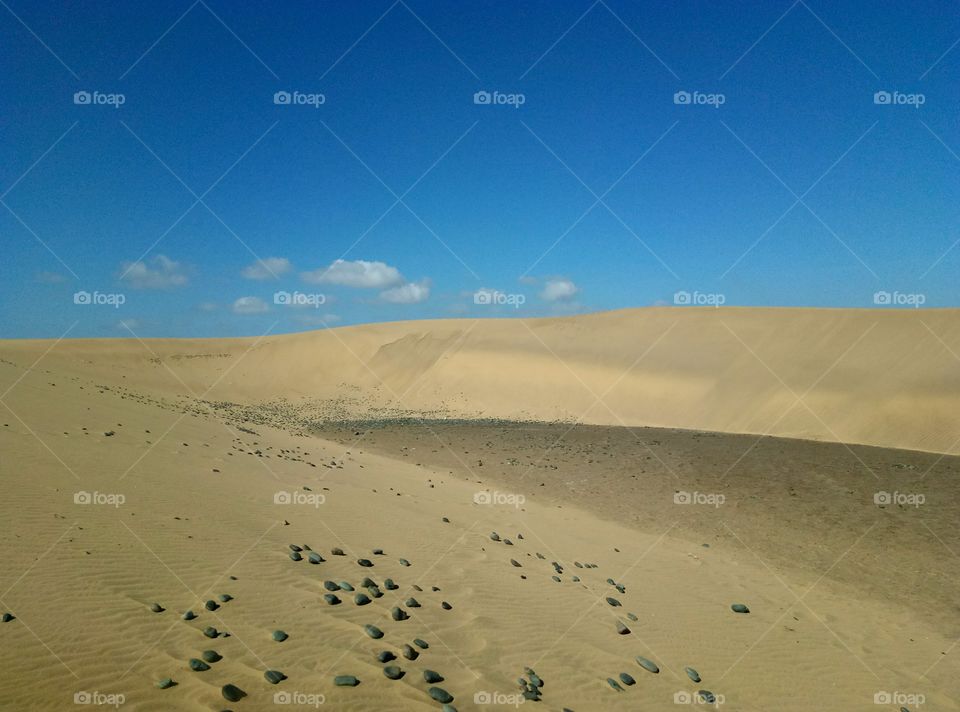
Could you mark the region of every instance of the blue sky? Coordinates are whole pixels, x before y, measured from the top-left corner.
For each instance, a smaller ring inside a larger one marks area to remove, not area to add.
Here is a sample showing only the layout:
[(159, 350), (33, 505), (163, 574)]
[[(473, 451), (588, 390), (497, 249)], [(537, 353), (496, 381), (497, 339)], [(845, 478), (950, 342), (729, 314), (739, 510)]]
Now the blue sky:
[[(51, 14), (48, 3), (6, 0), (0, 11), (0, 196), (0, 337), (92, 336), (235, 336), (386, 320), (464, 316), (534, 316), (683, 302), (773, 306), (876, 307), (875, 293), (893, 295), (879, 306), (958, 306), (960, 256), (960, 14), (953, 3), (675, 2), (597, 1), (456, 4), (420, 1), (250, 3), (193, 2), (67, 4)], [(74, 303), (78, 291), (101, 303)], [(275, 103), (276, 92), (289, 92), (291, 103)]]

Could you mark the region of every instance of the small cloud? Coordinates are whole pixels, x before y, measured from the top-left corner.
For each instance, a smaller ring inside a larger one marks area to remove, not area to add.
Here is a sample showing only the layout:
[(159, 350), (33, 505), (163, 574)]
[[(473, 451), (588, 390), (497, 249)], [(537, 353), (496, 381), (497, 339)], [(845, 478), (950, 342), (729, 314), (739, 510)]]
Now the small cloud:
[(339, 259), (332, 263), (329, 267), (301, 273), (301, 277), (305, 282), (315, 284), (331, 284), (359, 288), (384, 288), (403, 283), (403, 277), (397, 268), (390, 266), (383, 262), (358, 260), (354, 261), (346, 261)]
[(140, 326), (140, 321), (136, 319), (125, 319), (117, 322), (117, 328), (123, 331), (131, 332), (137, 330)]
[(198, 305), (198, 308), (202, 311), (207, 312), (211, 312), (215, 311), (219, 309), (219, 305), (215, 303), (211, 302), (203, 302)]
[(157, 255), (147, 261), (128, 262), (121, 265), (122, 272), (119, 280), (127, 282), (135, 289), (164, 289), (186, 285), (188, 279), (180, 263), (171, 260), (163, 255)]
[(247, 315), (250, 314), (261, 314), (269, 311), (269, 307), (265, 301), (257, 297), (251, 296), (245, 296), (237, 299), (233, 304), (232, 309), (234, 313)]
[(265, 280), (278, 278), (292, 269), (292, 265), (288, 259), (280, 257), (266, 257), (268, 258), (258, 260), (241, 271), (241, 275), (246, 279), (259, 280)]
[(48, 284), (57, 284), (66, 282), (67, 278), (62, 274), (44, 271), (41, 271), (36, 276), (36, 280), (41, 283)]
[(538, 284), (539, 280), (535, 277), (527, 275), (521, 276), (518, 280), (520, 284), (527, 285), (529, 286)]
[(380, 298), (386, 302), (398, 304), (412, 304), (424, 302), (429, 297), (430, 291), (430, 285), (429, 280), (425, 279), (417, 283), (407, 283), (384, 291), (380, 293)]
[(572, 281), (567, 279), (556, 278), (547, 280), (543, 289), (540, 294), (542, 299), (549, 302), (567, 301), (573, 298), (581, 290)]

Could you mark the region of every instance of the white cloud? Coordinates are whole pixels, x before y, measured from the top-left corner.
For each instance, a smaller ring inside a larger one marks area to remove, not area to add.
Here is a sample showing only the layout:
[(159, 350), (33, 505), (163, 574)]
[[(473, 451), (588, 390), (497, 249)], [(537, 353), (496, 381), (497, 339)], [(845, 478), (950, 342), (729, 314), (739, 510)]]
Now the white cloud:
[(241, 275), (245, 278), (255, 280), (266, 280), (276, 278), (288, 272), (292, 269), (292, 265), (288, 259), (280, 257), (268, 257), (263, 259), (259, 259), (252, 264), (246, 267), (241, 271)]
[(580, 290), (571, 280), (565, 279), (548, 279), (540, 295), (542, 299), (549, 302), (564, 301), (568, 300), (575, 296)]
[(211, 302), (204, 302), (199, 305), (199, 309), (206, 312), (211, 312), (215, 311), (219, 308), (218, 304)]
[(163, 255), (157, 255), (147, 261), (128, 262), (121, 265), (121, 271), (120, 279), (129, 283), (133, 288), (142, 289), (163, 289), (182, 286), (186, 284), (188, 280), (180, 263), (171, 260)]
[(326, 268), (321, 268), (311, 272), (305, 272), (300, 275), (305, 282), (316, 284), (330, 284), (361, 288), (384, 288), (399, 284), (403, 281), (403, 277), (397, 268), (378, 261), (371, 262), (362, 260), (348, 261), (338, 259)]
[(260, 314), (269, 311), (269, 307), (266, 302), (259, 298), (254, 296), (245, 296), (237, 299), (233, 304), (233, 312), (237, 314)]
[(424, 279), (417, 283), (407, 283), (384, 291), (380, 293), (380, 298), (386, 302), (398, 304), (412, 304), (424, 302), (429, 297), (430, 291), (430, 287), (429, 280)]

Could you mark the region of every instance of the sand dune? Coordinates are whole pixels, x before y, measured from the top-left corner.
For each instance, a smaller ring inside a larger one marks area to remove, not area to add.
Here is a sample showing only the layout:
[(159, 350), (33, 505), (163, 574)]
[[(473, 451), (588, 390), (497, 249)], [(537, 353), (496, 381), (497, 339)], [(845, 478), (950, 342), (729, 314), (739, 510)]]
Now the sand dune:
[[(3, 480), (0, 607), (14, 618), (0, 625), (0, 709), (72, 710), (76, 694), (132, 710), (438, 710), (430, 686), (446, 689), (456, 710), (502, 710), (528, 703), (552, 710), (678, 710), (708, 690), (728, 710), (811, 710), (960, 709), (956, 653), (956, 489), (958, 457), (834, 445), (690, 432), (643, 431), (577, 428), (560, 448), (550, 446), (567, 425), (459, 425), (456, 433), (382, 425), (385, 418), (404, 414), (669, 424), (679, 427), (846, 439), (947, 451), (954, 432), (956, 313), (657, 309), (525, 322), (460, 320), (379, 325), (270, 338), (226, 340), (9, 341), (0, 343), (0, 474)], [(927, 505), (876, 507), (873, 488), (925, 493)], [(725, 495), (726, 505), (708, 511), (675, 503), (676, 489)], [(530, 667), (542, 681), (542, 702), (521, 702), (517, 681)], [(372, 422), (316, 434), (317, 420), (350, 416)], [(391, 651), (405, 676), (390, 681), (376, 655)], [(343, 581), (358, 591), (339, 590), (340, 605), (326, 604), (324, 583)], [(354, 601), (367, 575), (380, 587), (366, 606)], [(187, 663), (207, 650), (223, 657), (197, 673)], [(417, 637), (428, 644), (413, 661), (401, 654)], [(228, 683), (247, 693), (233, 704), (221, 692)], [(337, 675), (357, 676), (357, 687), (336, 686)], [(637, 655), (657, 663), (656, 675), (639, 666)], [(793, 405), (792, 388), (817, 415)], [(264, 677), (271, 669), (287, 676), (275, 686)], [(440, 672), (443, 682), (427, 683), (425, 670)], [(693, 683), (683, 668), (696, 668), (703, 682)], [(383, 630), (379, 640), (364, 632), (368, 624)], [(393, 607), (407, 611), (409, 620), (394, 620)], [(292, 561), (290, 543), (305, 550)]]
[[(444, 416), (568, 421), (612, 425), (643, 425), (771, 435), (951, 453), (960, 453), (960, 310), (693, 309), (651, 308), (551, 319), (446, 320), (369, 325), (259, 339), (70, 341), (51, 350), (44, 362), (102, 376), (106, 382), (134, 378), (140, 387), (166, 394), (188, 391), (170, 375), (209, 399), (253, 403), (282, 399), (295, 403), (305, 415), (322, 418), (333, 409), (358, 415), (386, 409)], [(27, 341), (0, 343), (0, 353), (20, 363), (44, 353), (50, 342)]]

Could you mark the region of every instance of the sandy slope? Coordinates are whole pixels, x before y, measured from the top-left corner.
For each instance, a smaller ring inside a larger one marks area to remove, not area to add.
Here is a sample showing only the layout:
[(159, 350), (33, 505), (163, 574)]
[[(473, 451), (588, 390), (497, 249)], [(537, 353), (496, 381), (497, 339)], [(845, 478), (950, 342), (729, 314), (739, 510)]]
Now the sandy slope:
[[(706, 689), (723, 696), (727, 710), (896, 710), (896, 705), (874, 705), (878, 691), (925, 695), (927, 709), (958, 710), (957, 666), (948, 630), (929, 624), (905, 605), (861, 596), (857, 590), (814, 575), (775, 569), (731, 546), (704, 547), (667, 529), (652, 532), (601, 518), (568, 502), (558, 506), (532, 497), (522, 506), (478, 504), (476, 494), (498, 485), (400, 459), (286, 433), (258, 424), (241, 431), (193, 404), (184, 411), (142, 395), (161, 381), (132, 350), (116, 369), (83, 362), (69, 346), (30, 370), (0, 362), (2, 482), (2, 607), (17, 617), (0, 625), (0, 709), (70, 709), (77, 692), (124, 696), (124, 710), (275, 710), (274, 693), (324, 696), (324, 710), (436, 710), (421, 675), (426, 668), (441, 672), (459, 710), (513, 708), (473, 704), (477, 693), (512, 695), (526, 665), (545, 680), (543, 710), (677, 710), (673, 697)], [(394, 578), (401, 588), (366, 606), (323, 604), (323, 580), (359, 582), (363, 576)], [(373, 655), (379, 650), (396, 650), (418, 636), (430, 644), (417, 661), (399, 660), (407, 677), (387, 681)], [(288, 543), (308, 544), (327, 560), (319, 565), (290, 561)], [(224, 655), (209, 671), (191, 672), (186, 662), (208, 648)], [(413, 594), (422, 604), (407, 621), (394, 622), (388, 612)], [(326, 497), (322, 505), (275, 503), (277, 491)], [(77, 492), (124, 495), (120, 505), (75, 503)], [(229, 706), (218, 691), (226, 682), (241, 686), (249, 697)], [(616, 693), (604, 682), (624, 671), (638, 684)], [(826, 546), (839, 558), (848, 542), (824, 542), (811, 530), (809, 546)], [(215, 612), (204, 611), (202, 602), (224, 592), (234, 597)], [(653, 676), (632, 661), (638, 654), (657, 661), (662, 671)], [(332, 677), (349, 673), (362, 679), (357, 688), (334, 687)], [(283, 671), (289, 679), (274, 688), (262, 678), (267, 668)], [(369, 622), (383, 628), (385, 638), (372, 641), (361, 628)], [(232, 635), (211, 641), (200, 632), (208, 624)], [(686, 665), (698, 669), (704, 682), (696, 686), (682, 671)], [(180, 683), (167, 691), (153, 687), (164, 676)], [(512, 547), (489, 539), (491, 529), (513, 540)], [(741, 600), (752, 613), (737, 615), (728, 606)], [(200, 613), (192, 623), (179, 618), (188, 607)], [(278, 628), (291, 635), (279, 644), (269, 635)], [(618, 636), (615, 621), (626, 621), (632, 633)], [(605, 582), (608, 577), (626, 585), (622, 595)], [(612, 594), (624, 604), (614, 609), (603, 598)], [(375, 567), (360, 568), (357, 557), (370, 557)], [(563, 564), (558, 583), (550, 561)], [(160, 614), (148, 610), (154, 601), (167, 609)], [(331, 556), (332, 547), (342, 547), (348, 556)], [(729, 525), (740, 530), (735, 511)]]
[[(553, 319), (446, 320), (369, 325), (262, 339), (73, 341), (57, 346), (43, 361), (63, 369), (101, 375), (106, 382), (134, 379), (140, 388), (159, 393), (186, 392), (170, 375), (175, 372), (191, 389), (212, 399), (253, 402), (282, 398), (292, 401), (305, 414), (360, 413), (391, 407), (418, 413), (548, 420), (560, 419), (598, 424), (654, 425), (725, 432), (766, 434), (942, 452), (960, 453), (960, 311), (950, 310), (687, 309), (650, 308)], [(27, 363), (50, 347), (50, 341), (0, 342), (0, 357)]]

